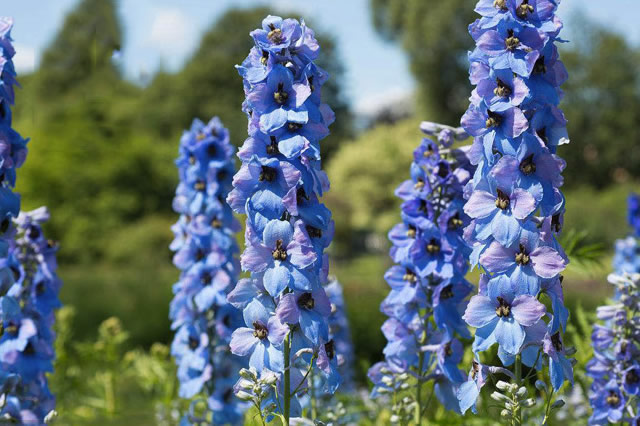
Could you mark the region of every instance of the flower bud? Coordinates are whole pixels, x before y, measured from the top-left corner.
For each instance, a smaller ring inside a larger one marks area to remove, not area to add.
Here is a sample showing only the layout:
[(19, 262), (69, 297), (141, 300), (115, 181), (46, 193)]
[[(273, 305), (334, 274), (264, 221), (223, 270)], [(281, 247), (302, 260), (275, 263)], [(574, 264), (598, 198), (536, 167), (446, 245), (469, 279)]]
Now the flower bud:
[(545, 382), (541, 380), (536, 380), (535, 385), (536, 389), (537, 389), (540, 391), (548, 392), (548, 388)]
[(502, 391), (505, 391), (510, 390), (510, 384), (501, 380), (497, 382), (496, 387), (498, 389)]
[(562, 407), (565, 405), (565, 401), (561, 399), (560, 399), (556, 401), (551, 405), (551, 409), (557, 409)]

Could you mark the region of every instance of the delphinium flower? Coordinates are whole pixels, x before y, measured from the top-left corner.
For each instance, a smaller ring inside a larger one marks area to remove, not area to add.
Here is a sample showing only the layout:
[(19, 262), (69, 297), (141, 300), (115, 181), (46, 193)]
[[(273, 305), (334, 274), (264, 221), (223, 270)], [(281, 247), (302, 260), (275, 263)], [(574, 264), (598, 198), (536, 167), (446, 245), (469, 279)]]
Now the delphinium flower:
[[(603, 323), (594, 325), (592, 336), (594, 355), (587, 365), (587, 375), (593, 379), (590, 398), (593, 414), (588, 422), (595, 425), (623, 422), (635, 425), (640, 415), (640, 315), (640, 271), (634, 266), (639, 263), (640, 255), (636, 250), (638, 231), (638, 197), (632, 194), (629, 198), (629, 223), (633, 230), (632, 235), (616, 242), (616, 255), (614, 259), (614, 273), (609, 276), (608, 281), (615, 287), (612, 303), (597, 308), (597, 316)], [(627, 250), (630, 245), (633, 250)]]
[[(479, 266), (481, 275), (478, 295), (472, 296), (464, 316), (465, 322), (476, 329), (473, 347), (475, 358), (467, 383), (457, 391), (462, 411), (473, 408), (485, 378), (478, 380), (479, 375), (508, 371), (501, 368), (513, 366), (513, 373), (505, 375), (511, 383), (502, 382), (498, 390), (509, 394), (495, 393), (491, 395), (506, 407), (501, 414), (517, 424), (522, 422), (522, 410), (536, 402), (528, 397), (522, 372), (522, 364), (532, 367), (531, 374), (548, 364), (552, 389), (549, 394), (547, 408), (551, 407), (552, 394), (558, 391), (565, 381), (573, 382), (570, 352), (564, 345), (563, 340), (568, 313), (563, 304), (562, 275), (568, 260), (557, 240), (563, 224), (564, 198), (560, 190), (565, 163), (556, 153), (558, 146), (568, 142), (565, 119), (558, 105), (563, 93), (559, 87), (567, 78), (567, 72), (559, 59), (556, 44), (562, 23), (555, 13), (560, 0), (479, 0), (475, 10), (482, 16), (468, 28), (477, 46), (470, 54), (470, 82), (476, 86), (470, 98), (471, 104), (461, 121), (463, 128), (475, 138), (469, 156), (477, 171), (465, 190), (467, 200), (463, 210), (473, 219), (465, 231), (465, 238), (473, 250), (470, 258), (472, 266)], [(496, 343), (502, 366), (492, 367), (483, 364), (479, 356)]]
[[(234, 171), (233, 148), (229, 141), (229, 134), (216, 116), (206, 124), (196, 118), (193, 122), (190, 130), (184, 132), (180, 142), (179, 157), (176, 161), (180, 180), (173, 203), (174, 210), (181, 216), (173, 228), (175, 238), (170, 248), (175, 251), (174, 264), (181, 270), (180, 279), (174, 286), (174, 297), (170, 309), (172, 328), (176, 331), (171, 350), (178, 366), (179, 396), (188, 399), (204, 394), (207, 400), (206, 417), (215, 424), (240, 424), (246, 404), (233, 397), (233, 387), (238, 378), (238, 370), (244, 365), (241, 359), (228, 353), (232, 331), (242, 323), (242, 313), (227, 302), (227, 295), (234, 287), (239, 274), (238, 249), (235, 237), (240, 227), (225, 199), (230, 189)], [(201, 420), (191, 413), (185, 416), (185, 423), (195, 423)]]
[(261, 28), (251, 32), (255, 45), (238, 70), (243, 79), (246, 98), (242, 108), (249, 118), (249, 135), (238, 154), (243, 164), (233, 180), (234, 188), (227, 200), (236, 212), (247, 215), (245, 239), (247, 247), (241, 257), (242, 269), (251, 273), (251, 278), (239, 283), (228, 299), (243, 309), (245, 324), (233, 333), (230, 347), (233, 353), (245, 357), (258, 374), (267, 369), (277, 375), (275, 413), (288, 425), (290, 417), (300, 416), (298, 396), (307, 389), (305, 384), (294, 384), (292, 377), (300, 371), (305, 378), (312, 372), (323, 380), (323, 392), (333, 393), (340, 382), (335, 342), (330, 339), (328, 319), (331, 313), (331, 305), (323, 286), (327, 282), (328, 259), (324, 251), (333, 237), (333, 224), (330, 211), (318, 200), (329, 187), (327, 176), (321, 169), (320, 140), (328, 135), (334, 115), (330, 107), (322, 102), (321, 91), (329, 75), (314, 63), (319, 53), (319, 46), (311, 29), (298, 20), (269, 16), (263, 20)]
[(15, 277), (15, 282), (9, 289), (2, 301), (3, 317), (3, 332), (0, 338), (0, 360), (3, 372), (16, 374), (20, 379), (13, 391), (8, 393), (6, 409), (2, 412), (6, 419), (22, 423), (41, 423), (55, 409), (55, 399), (49, 389), (46, 373), (53, 372), (54, 349), (53, 345), (55, 336), (52, 328), (55, 320), (54, 310), (60, 306), (58, 295), (61, 283), (56, 273), (57, 265), (56, 258), (57, 244), (44, 236), (42, 226), (49, 218), (49, 212), (43, 207), (28, 213), (21, 213), (16, 220), (17, 227), (16, 238), (11, 246), (9, 256), (9, 266)]
[[(9, 255), (9, 249), (12, 244), (15, 233), (14, 219), (18, 217), (20, 209), (20, 196), (13, 192), (16, 181), (16, 169), (22, 165), (26, 157), (27, 151), (26, 146), (27, 140), (23, 139), (12, 127), (12, 113), (11, 108), (14, 103), (14, 88), (17, 84), (16, 75), (12, 58), (15, 54), (10, 33), (13, 25), (13, 19), (5, 17), (0, 17), (0, 321), (2, 325), (3, 335), (8, 334), (7, 327), (12, 321), (20, 318), (19, 307), (19, 302), (15, 294), (8, 294), (18, 278)], [(0, 417), (21, 421), (21, 410), (20, 401), (16, 396), (11, 396), (17, 386), (21, 381), (21, 371), (3, 362), (0, 377), (0, 399), (6, 402), (0, 409)], [(25, 412), (25, 417), (30, 415)]]
[(388, 342), (384, 350), (385, 360), (373, 366), (368, 373), (374, 383), (373, 398), (385, 395), (393, 395), (393, 421), (403, 423), (412, 417), (418, 425), (428, 402), (423, 388), (428, 381), (433, 381), (437, 397), (446, 408), (458, 411), (455, 388), (465, 380), (458, 364), (464, 355), (459, 337), (468, 338), (470, 334), (461, 316), (473, 287), (464, 277), (469, 269), (467, 259), (471, 251), (463, 240), (463, 230), (470, 220), (463, 210), (463, 189), (474, 173), (464, 150), (450, 148), (455, 139), (463, 140), (468, 137), (463, 130), (426, 122), (420, 127), (428, 135), (433, 135), (437, 140), (425, 137), (415, 151), (410, 170), (411, 178), (400, 185), (395, 194), (403, 200), (401, 208), (402, 221), (390, 231), (389, 237), (393, 245), (389, 253), (395, 263), (384, 276), (392, 290), (381, 304), (381, 311), (389, 317), (381, 328)]
[(640, 249), (637, 238), (640, 237), (640, 197), (636, 194), (631, 193), (628, 198), (628, 222), (632, 229), (632, 234), (623, 239), (618, 239), (615, 243), (615, 251), (613, 261), (613, 270), (617, 273), (640, 273), (640, 257), (638, 253)]

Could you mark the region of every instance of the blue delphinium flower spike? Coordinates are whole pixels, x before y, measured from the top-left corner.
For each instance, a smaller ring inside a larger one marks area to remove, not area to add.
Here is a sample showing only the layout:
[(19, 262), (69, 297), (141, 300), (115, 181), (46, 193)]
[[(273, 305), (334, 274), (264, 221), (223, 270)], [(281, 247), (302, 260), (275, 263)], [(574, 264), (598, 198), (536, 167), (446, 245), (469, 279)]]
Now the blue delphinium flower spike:
[(55, 337), (53, 326), (55, 319), (54, 310), (61, 306), (58, 295), (62, 283), (56, 273), (57, 265), (56, 258), (57, 244), (45, 237), (42, 226), (49, 218), (49, 213), (45, 207), (27, 213), (21, 212), (16, 221), (16, 237), (10, 248), (9, 259), (10, 268), (15, 276), (15, 282), (2, 299), (2, 320), (4, 332), (0, 338), (0, 360), (5, 374), (14, 374), (19, 377), (19, 384), (6, 398), (14, 403), (6, 407), (20, 407), (17, 417), (9, 411), (2, 414), (22, 423), (42, 423), (46, 416), (55, 409), (55, 399), (50, 390), (46, 373), (53, 372), (54, 349), (53, 345)]
[[(510, 401), (504, 415), (518, 422), (522, 417), (522, 409), (532, 404), (525, 392), (517, 393), (522, 384), (522, 364), (537, 369), (549, 364), (552, 388), (557, 391), (565, 381), (573, 382), (572, 369), (563, 344), (563, 339), (568, 313), (563, 303), (561, 272), (565, 269), (568, 260), (557, 240), (563, 222), (564, 198), (560, 190), (565, 163), (556, 153), (558, 146), (567, 143), (566, 121), (558, 106), (561, 95), (560, 85), (567, 79), (567, 72), (559, 59), (556, 44), (562, 24), (555, 14), (559, 0), (479, 0), (475, 10), (482, 16), (468, 27), (477, 47), (469, 54), (471, 83), (476, 86), (470, 98), (471, 104), (461, 121), (462, 127), (475, 138), (469, 156), (477, 171), (465, 190), (466, 198), (465, 213), (473, 219), (465, 231), (465, 238), (472, 248), (471, 263), (478, 266), (482, 275), (478, 295), (471, 298), (464, 316), (465, 322), (476, 329), (473, 348), (476, 355), (469, 382), (477, 381), (480, 354), (497, 343), (499, 357), (505, 367), (514, 364), (513, 385), (500, 390), (513, 389), (512, 394), (501, 401)], [(458, 390), (462, 411), (474, 408), (479, 386), (466, 384)], [(550, 312), (539, 300), (544, 293), (552, 302)]]
[[(20, 210), (20, 197), (14, 190), (16, 179), (16, 170), (24, 163), (27, 154), (26, 141), (12, 127), (12, 113), (11, 108), (14, 103), (14, 89), (17, 84), (13, 60), (15, 54), (10, 33), (13, 26), (13, 19), (6, 17), (0, 17), (0, 219), (0, 316), (6, 335), (10, 332), (19, 332), (22, 322), (19, 298), (19, 288), (13, 285), (20, 281), (21, 267), (10, 253), (16, 231), (13, 220), (17, 218)], [(17, 358), (3, 363), (0, 378), (0, 398), (7, 402), (0, 410), (0, 416), (18, 422), (26, 421), (41, 422), (43, 417), (34, 418), (30, 410), (32, 405), (27, 402), (23, 411), (21, 405), (23, 401), (15, 392), (22, 381), (22, 365), (17, 363)], [(23, 337), (34, 330), (33, 324), (25, 320), (23, 333)], [(14, 326), (7, 330), (8, 323)]]
[(601, 323), (594, 325), (592, 336), (594, 355), (587, 365), (587, 375), (592, 378), (590, 401), (593, 411), (589, 424), (602, 425), (623, 421), (634, 425), (640, 415), (640, 333), (640, 321), (637, 313), (640, 309), (640, 269), (635, 265), (640, 265), (640, 256), (636, 248), (638, 244), (636, 237), (637, 233), (638, 197), (633, 193), (629, 198), (628, 213), (629, 224), (632, 228), (632, 234), (625, 239), (616, 241), (616, 252), (613, 263), (614, 271), (608, 278), (614, 289), (612, 302), (597, 309), (597, 315)]
[(296, 385), (292, 379), (300, 370), (304, 373), (313, 368), (317, 377), (321, 377), (329, 392), (334, 392), (339, 382), (339, 373), (334, 367), (337, 355), (329, 335), (330, 304), (323, 286), (327, 282), (328, 258), (323, 252), (332, 240), (333, 224), (330, 211), (318, 200), (329, 188), (329, 182), (321, 167), (320, 142), (329, 132), (328, 127), (334, 120), (334, 114), (328, 105), (322, 102), (322, 87), (329, 75), (314, 63), (319, 53), (319, 46), (311, 29), (298, 20), (269, 16), (263, 20), (262, 28), (250, 32), (255, 44), (238, 70), (243, 79), (246, 98), (242, 108), (249, 118), (249, 136), (238, 153), (243, 165), (233, 179), (233, 188), (227, 199), (235, 212), (247, 215), (245, 239), (247, 247), (241, 257), (242, 269), (251, 273), (251, 278), (239, 284), (229, 297), (230, 301), (244, 310), (245, 324), (232, 333), (231, 352), (248, 358), (249, 364), (260, 375), (266, 369), (276, 374), (277, 382), (273, 389), (284, 393), (279, 405), (260, 407), (262, 418), (277, 414), (287, 423), (299, 405), (298, 394), (307, 388), (305, 384)]
[[(393, 245), (390, 254), (396, 264), (387, 271), (385, 278), (391, 288), (390, 293), (382, 303), (381, 309), (389, 318), (382, 328), (388, 343), (384, 350), (385, 361), (372, 367), (368, 375), (374, 383), (372, 398), (393, 393), (396, 401), (404, 401), (393, 406), (394, 415), (400, 420), (412, 418), (419, 423), (426, 397), (422, 391), (426, 382), (433, 379), (438, 399), (448, 409), (459, 411), (454, 389), (465, 380), (457, 365), (462, 359), (462, 345), (456, 336), (466, 338), (471, 337), (461, 316), (473, 287), (464, 278), (468, 270), (467, 259), (471, 251), (463, 241), (463, 230), (470, 220), (463, 210), (463, 189), (474, 173), (474, 169), (463, 150), (450, 148), (456, 139), (461, 140), (469, 137), (463, 130), (426, 122), (421, 125), (423, 132), (438, 139), (425, 138), (414, 152), (414, 160), (410, 167), (411, 178), (400, 185), (395, 194), (403, 200), (401, 214), (403, 222), (395, 226), (388, 235)], [(408, 401), (415, 408), (412, 413), (406, 406)]]
[[(238, 370), (244, 365), (241, 359), (229, 353), (228, 347), (233, 330), (242, 324), (242, 313), (227, 302), (227, 296), (237, 282), (239, 267), (237, 259), (238, 249), (234, 235), (241, 229), (225, 199), (230, 189), (234, 171), (233, 148), (229, 141), (229, 134), (218, 118), (213, 118), (208, 124), (195, 119), (190, 130), (183, 133), (180, 143), (179, 157), (176, 161), (180, 180), (173, 203), (174, 210), (181, 215), (178, 221), (172, 228), (175, 236), (170, 248), (175, 252), (174, 263), (181, 271), (180, 280), (174, 286), (174, 297), (170, 307), (171, 326), (176, 331), (171, 350), (178, 366), (179, 394), (181, 398), (191, 398), (202, 393), (206, 394), (210, 418), (215, 424), (240, 424), (246, 405), (233, 397), (233, 386), (238, 378)], [(183, 422), (196, 422), (187, 415)]]

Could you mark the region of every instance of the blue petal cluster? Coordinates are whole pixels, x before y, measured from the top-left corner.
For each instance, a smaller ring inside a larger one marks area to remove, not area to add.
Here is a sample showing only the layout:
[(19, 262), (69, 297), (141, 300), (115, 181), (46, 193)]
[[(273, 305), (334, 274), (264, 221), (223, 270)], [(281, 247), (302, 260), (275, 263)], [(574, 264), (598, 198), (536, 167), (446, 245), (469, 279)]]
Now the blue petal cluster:
[(328, 319), (329, 331), (329, 337), (333, 340), (338, 358), (338, 369), (342, 380), (341, 385), (341, 389), (346, 392), (350, 391), (355, 389), (354, 376), (355, 353), (348, 320), (346, 313), (346, 307), (343, 295), (343, 288), (339, 281), (334, 277), (325, 287), (325, 291), (331, 304), (331, 313)]
[(58, 295), (62, 283), (56, 274), (57, 264), (56, 260), (57, 244), (44, 236), (42, 226), (49, 218), (49, 213), (45, 206), (31, 212), (20, 214), (16, 221), (17, 227), (16, 238), (10, 249), (9, 260), (9, 267), (14, 275), (15, 282), (8, 290), (2, 300), (2, 334), (0, 338), (0, 359), (3, 375), (14, 375), (20, 379), (15, 388), (8, 393), (2, 415), (17, 422), (41, 424), (45, 418), (55, 407), (55, 399), (49, 389), (46, 373), (53, 372), (54, 346), (55, 335), (52, 328), (55, 321), (55, 310), (61, 306)]
[[(16, 181), (16, 169), (24, 163), (27, 154), (26, 141), (12, 127), (12, 113), (11, 108), (14, 103), (14, 88), (17, 84), (16, 75), (12, 58), (15, 54), (10, 33), (13, 26), (13, 19), (5, 17), (0, 17), (0, 316), (2, 336), (8, 335), (7, 326), (12, 323), (14, 318), (19, 301), (14, 294), (8, 294), (11, 289), (17, 292), (14, 285), (20, 278), (19, 274), (20, 268), (13, 264), (15, 262), (9, 252), (15, 233), (14, 219), (18, 217), (20, 209), (20, 196), (13, 192)], [(7, 402), (5, 406), (0, 409), (0, 415), (5, 415), (16, 420), (20, 421), (21, 417), (20, 399), (16, 397), (9, 397), (21, 381), (21, 369), (17, 366), (10, 365), (3, 363), (3, 367), (0, 373), (0, 398), (4, 398)]]
[(204, 390), (213, 421), (217, 424), (240, 423), (246, 407), (233, 397), (233, 386), (237, 380), (239, 368), (243, 365), (240, 359), (229, 355), (228, 348), (233, 330), (242, 323), (241, 313), (227, 302), (227, 295), (235, 286), (239, 274), (238, 250), (235, 234), (241, 229), (225, 199), (231, 188), (231, 180), (235, 171), (233, 159), (234, 149), (229, 140), (229, 134), (216, 116), (206, 124), (198, 119), (194, 120), (190, 130), (184, 132), (180, 142), (179, 157), (176, 161), (180, 179), (173, 202), (173, 208), (181, 216), (172, 229), (175, 236), (170, 248), (175, 252), (174, 263), (181, 271), (180, 280), (173, 286), (174, 296), (170, 308), (172, 327), (176, 332), (170, 351), (178, 364), (179, 396), (190, 399)]
[(400, 185), (395, 194), (403, 200), (401, 211), (402, 222), (395, 226), (388, 235), (393, 245), (389, 253), (395, 264), (385, 273), (385, 279), (392, 289), (381, 305), (381, 311), (389, 317), (381, 328), (388, 342), (384, 350), (385, 361), (374, 365), (369, 372), (369, 377), (375, 384), (372, 397), (387, 393), (391, 382), (401, 385), (401, 381), (390, 380), (390, 376), (408, 373), (418, 377), (418, 388), (428, 379), (435, 380), (436, 395), (446, 408), (456, 410), (458, 406), (454, 389), (466, 379), (458, 367), (463, 357), (463, 345), (456, 337), (469, 338), (470, 334), (461, 316), (473, 287), (465, 278), (470, 251), (463, 238), (463, 229), (471, 221), (463, 210), (464, 200), (463, 190), (475, 171), (464, 150), (449, 148), (456, 139), (463, 140), (469, 136), (462, 130), (426, 122), (421, 125), (422, 130), (429, 135), (437, 136), (437, 141), (427, 137), (414, 152), (414, 158), (410, 170), (411, 178)]
[[(637, 314), (640, 310), (640, 271), (637, 266), (640, 262), (640, 255), (636, 249), (638, 245), (636, 238), (630, 236), (625, 239), (616, 241), (616, 254), (614, 258), (614, 274), (609, 275), (609, 281), (615, 288), (613, 303), (597, 308), (597, 316), (603, 323), (594, 325), (592, 336), (594, 355), (587, 365), (587, 375), (593, 379), (590, 400), (593, 412), (588, 424), (605, 425), (622, 421), (635, 425), (640, 419), (640, 318)], [(637, 235), (638, 199), (633, 193), (629, 198), (629, 223), (632, 227), (634, 235)]]
[[(471, 264), (480, 266), (482, 274), (478, 294), (471, 299), (464, 317), (469, 326), (477, 328), (473, 348), (476, 354), (487, 350), (497, 342), (501, 362), (510, 366), (518, 355), (524, 364), (540, 368), (540, 351), (548, 359), (552, 385), (557, 390), (565, 380), (572, 380), (572, 367), (565, 354), (562, 338), (569, 313), (564, 306), (560, 274), (569, 262), (556, 238), (562, 227), (565, 201), (560, 189), (565, 162), (555, 154), (558, 146), (568, 142), (565, 119), (558, 105), (563, 93), (559, 87), (567, 78), (566, 69), (559, 59), (556, 44), (562, 24), (555, 14), (559, 0), (479, 0), (475, 11), (483, 16), (470, 25), (469, 30), (476, 43), (476, 49), (469, 53), (471, 83), (476, 86), (470, 99), (471, 104), (461, 121), (463, 128), (475, 138), (469, 157), (478, 170), (466, 189), (467, 199), (464, 210), (473, 220), (465, 231), (465, 238), (472, 247)], [(464, 411), (475, 403), (477, 390), (461, 394)], [(551, 301), (552, 313), (539, 300), (543, 294)]]
[[(321, 90), (329, 75), (314, 63), (319, 53), (319, 46), (311, 29), (298, 20), (269, 16), (263, 20), (261, 28), (251, 32), (255, 45), (238, 70), (243, 79), (246, 98), (242, 108), (249, 118), (249, 135), (238, 154), (243, 164), (233, 180), (234, 188), (227, 200), (235, 212), (247, 215), (245, 240), (246, 248), (241, 257), (242, 270), (251, 272), (251, 278), (240, 282), (230, 297), (232, 302), (243, 309), (245, 325), (233, 333), (231, 348), (233, 353), (249, 358), (249, 365), (259, 372), (266, 369), (282, 374), (285, 364), (295, 364), (305, 369), (313, 358), (329, 392), (334, 392), (339, 383), (335, 345), (329, 337), (328, 319), (332, 307), (322, 284), (327, 283), (328, 259), (324, 251), (331, 241), (334, 227), (330, 212), (318, 199), (330, 188), (327, 176), (321, 169), (320, 140), (329, 134), (328, 126), (334, 121), (334, 114), (327, 104), (322, 103)], [(295, 357), (301, 350), (306, 355)]]

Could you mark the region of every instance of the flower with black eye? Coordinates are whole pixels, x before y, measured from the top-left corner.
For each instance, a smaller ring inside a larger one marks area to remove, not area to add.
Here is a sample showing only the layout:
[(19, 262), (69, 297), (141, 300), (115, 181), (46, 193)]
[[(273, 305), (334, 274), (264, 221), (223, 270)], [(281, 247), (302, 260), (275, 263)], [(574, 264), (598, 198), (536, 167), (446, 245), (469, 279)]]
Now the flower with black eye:
[(537, 301), (535, 297), (525, 294), (517, 294), (511, 288), (499, 287), (501, 288), (489, 289), (488, 295), (476, 295), (471, 298), (463, 318), (471, 326), (477, 328), (474, 344), (474, 351), (484, 351), (497, 342), (501, 349), (510, 354), (517, 354), (520, 350), (525, 338), (525, 328), (533, 325), (541, 319), (546, 310), (544, 305)]
[(277, 297), (288, 287), (295, 290), (308, 291), (313, 290), (315, 282), (312, 277), (305, 269), (311, 266), (318, 259), (309, 237), (300, 220), (293, 225), (287, 221), (277, 220), (270, 220), (265, 227), (261, 239), (248, 227), (245, 235), (250, 243), (242, 255), (241, 262), (245, 269), (257, 273), (264, 273), (263, 282), (266, 289), (273, 297)]
[(281, 346), (289, 329), (288, 325), (283, 324), (274, 316), (270, 314), (267, 308), (257, 300), (253, 300), (242, 310), (246, 327), (237, 328), (232, 335), (230, 345), (231, 352), (237, 356), (249, 356), (249, 365), (260, 371), (265, 368), (275, 371), (280, 371), (284, 368), (283, 357)]
[(331, 313), (331, 305), (323, 288), (320, 287), (310, 291), (288, 293), (283, 295), (278, 304), (276, 311), (277, 318), (283, 323), (292, 324), (292, 325), (299, 324), (301, 330), (305, 337), (309, 339), (314, 345), (318, 344), (329, 339), (329, 331), (326, 319)]

